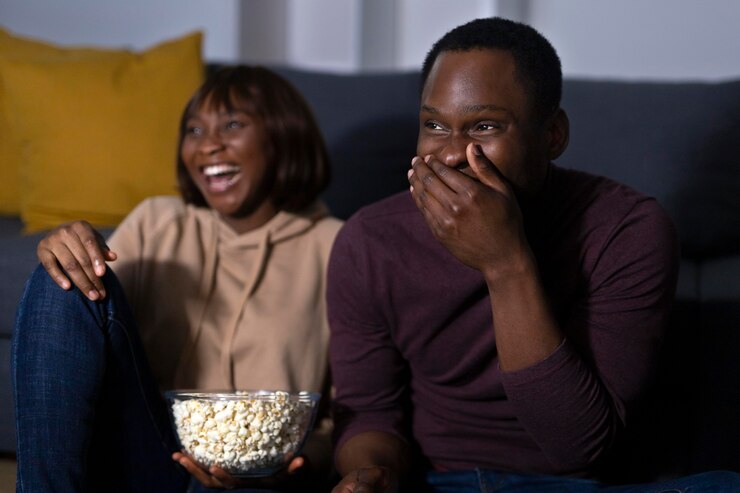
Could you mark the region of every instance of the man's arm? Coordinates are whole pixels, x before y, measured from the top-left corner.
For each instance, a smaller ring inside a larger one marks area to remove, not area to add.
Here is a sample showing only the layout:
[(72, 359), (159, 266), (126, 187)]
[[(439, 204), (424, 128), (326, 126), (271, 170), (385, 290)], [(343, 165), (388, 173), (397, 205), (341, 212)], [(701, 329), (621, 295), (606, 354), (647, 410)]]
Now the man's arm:
[(565, 337), (552, 315), (538, 276), (536, 261), (526, 238), (521, 211), (511, 188), (502, 174), (472, 143), (467, 149), (467, 160), (480, 179), (479, 183), (449, 167), (432, 157), (425, 159), (415, 158), (409, 176), (413, 197), (435, 237), (460, 261), (483, 274), (489, 290), (493, 315), (497, 350), (502, 371), (513, 371), (528, 367), (543, 360), (555, 351)]
[(335, 423), (335, 465), (343, 478), (333, 493), (397, 492), (399, 479), (405, 478), (410, 454), (402, 437), (404, 417), (400, 404), (406, 391), (406, 365), (392, 339), (383, 315), (375, 303), (377, 289), (386, 290), (385, 286), (376, 286), (372, 280), (375, 276), (368, 258), (373, 247), (367, 243), (362, 226), (350, 219), (339, 233), (332, 249), (327, 276), (327, 307), (331, 333), (330, 350), (332, 377), (336, 392), (333, 402), (333, 415)]
[[(468, 148), (468, 159), (480, 179), (479, 183), (433, 159), (426, 162), (416, 157), (410, 179), (414, 197), (435, 236), (462, 262), (482, 272), (488, 285), (498, 354), (505, 390), (519, 420), (554, 465), (562, 471), (576, 471), (588, 467), (608, 450), (626, 420), (626, 408), (637, 400), (646, 387), (656, 359), (658, 343), (665, 323), (675, 250), (662, 216), (640, 210), (638, 223), (616, 233), (613, 249), (617, 256), (605, 251), (603, 260), (612, 255), (613, 266), (599, 267), (601, 278), (591, 284), (601, 286), (574, 303), (570, 317), (558, 324), (550, 310), (534, 259), (524, 234), (519, 208), (506, 182), (488, 160)], [(567, 333), (583, 335), (578, 347), (563, 335)], [(644, 245), (645, 237), (658, 238), (654, 244)], [(649, 234), (661, 230), (657, 237)]]

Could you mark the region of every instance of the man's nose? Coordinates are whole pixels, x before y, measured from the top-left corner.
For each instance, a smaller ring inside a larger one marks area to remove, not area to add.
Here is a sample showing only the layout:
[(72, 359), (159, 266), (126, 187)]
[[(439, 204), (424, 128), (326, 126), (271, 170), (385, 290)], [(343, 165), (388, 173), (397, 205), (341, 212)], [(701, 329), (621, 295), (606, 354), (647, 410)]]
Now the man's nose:
[(467, 162), (466, 149), (470, 140), (467, 136), (459, 134), (454, 134), (450, 136), (442, 152), (436, 157), (446, 165), (450, 167), (456, 167)]

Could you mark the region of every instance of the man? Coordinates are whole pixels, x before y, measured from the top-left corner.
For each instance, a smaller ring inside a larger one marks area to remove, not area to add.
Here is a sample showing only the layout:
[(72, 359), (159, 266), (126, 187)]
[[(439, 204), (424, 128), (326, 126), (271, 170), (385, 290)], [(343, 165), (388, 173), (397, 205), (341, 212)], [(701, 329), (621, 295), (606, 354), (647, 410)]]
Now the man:
[(423, 65), (418, 146), (409, 174), (410, 193), (404, 192), (366, 208), (345, 224), (335, 243), (329, 267), (328, 307), (331, 332), (330, 354), (335, 387), (336, 465), (343, 478), (334, 493), (417, 491), (487, 491), (483, 483), (516, 484), (534, 491), (596, 488), (599, 470), (622, 435), (650, 381), (674, 292), (679, 250), (673, 225), (656, 201), (608, 179), (560, 168), (550, 163), (566, 149), (569, 133), (568, 117), (560, 107), (562, 79), (559, 58), (549, 42), (529, 26), (502, 19), (478, 19), (449, 32), (433, 46)]

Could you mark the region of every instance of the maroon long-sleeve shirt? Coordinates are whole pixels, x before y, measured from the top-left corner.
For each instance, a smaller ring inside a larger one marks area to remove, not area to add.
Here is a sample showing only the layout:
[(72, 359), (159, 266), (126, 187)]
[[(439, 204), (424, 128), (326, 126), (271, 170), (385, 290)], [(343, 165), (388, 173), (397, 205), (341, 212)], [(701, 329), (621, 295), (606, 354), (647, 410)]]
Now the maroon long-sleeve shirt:
[(674, 292), (679, 250), (673, 225), (657, 202), (611, 180), (551, 166), (546, 185), (536, 201), (523, 211), (526, 230), (552, 310), (567, 338), (554, 353), (534, 366), (513, 372), (502, 372), (498, 365), (489, 295), (481, 273), (460, 263), (432, 235), (407, 191), (365, 208), (347, 222), (336, 239), (330, 261), (327, 297), (331, 332), (330, 351), (335, 397), (336, 440), (339, 447), (351, 436), (370, 429), (393, 433), (417, 444), (424, 459), (435, 467), (450, 469), (481, 467), (507, 471), (591, 475), (593, 466), (629, 422), (630, 411), (649, 385)]

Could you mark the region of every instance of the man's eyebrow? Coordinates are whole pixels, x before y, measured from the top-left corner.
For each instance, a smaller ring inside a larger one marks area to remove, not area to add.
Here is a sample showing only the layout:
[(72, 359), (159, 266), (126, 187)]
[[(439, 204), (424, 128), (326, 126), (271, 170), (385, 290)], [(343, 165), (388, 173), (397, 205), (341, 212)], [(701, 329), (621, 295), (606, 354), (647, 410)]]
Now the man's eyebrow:
[(475, 113), (480, 112), (485, 110), (494, 111), (503, 111), (508, 112), (509, 110), (507, 108), (493, 104), (477, 104), (473, 105), (465, 106), (464, 111), (466, 113)]
[[(491, 104), (477, 104), (473, 105), (464, 106), (463, 111), (465, 113), (476, 113), (487, 110), (490, 111), (502, 111), (509, 112), (509, 110), (503, 107), (497, 105)], [(426, 113), (436, 114), (440, 113), (439, 109), (425, 104), (421, 105), (421, 111), (428, 112)]]

